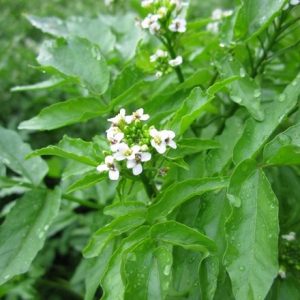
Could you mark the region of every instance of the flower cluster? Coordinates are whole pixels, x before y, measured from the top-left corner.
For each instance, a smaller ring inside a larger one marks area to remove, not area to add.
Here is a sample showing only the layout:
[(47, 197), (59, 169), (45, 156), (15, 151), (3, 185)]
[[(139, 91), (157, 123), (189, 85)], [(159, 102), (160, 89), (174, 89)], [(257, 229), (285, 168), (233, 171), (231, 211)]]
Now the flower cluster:
[(131, 169), (134, 176), (141, 174), (143, 170), (143, 163), (150, 161), (155, 152), (162, 154), (167, 151), (167, 147), (176, 148), (176, 143), (174, 142), (175, 134), (172, 130), (165, 130), (159, 131), (153, 126), (149, 127), (145, 122), (149, 119), (149, 115), (144, 113), (144, 110), (141, 108), (129, 115), (126, 115), (125, 109), (121, 109), (119, 113), (114, 117), (107, 120), (112, 124), (106, 132), (108, 141), (110, 145), (110, 151), (106, 156), (104, 162), (97, 167), (98, 172), (108, 172), (109, 178), (112, 180), (118, 180), (120, 175), (120, 170), (122, 166)]
[(219, 31), (219, 26), (220, 22), (223, 18), (231, 16), (233, 13), (233, 11), (231, 10), (223, 10), (219, 8), (217, 8), (212, 12), (211, 19), (214, 21), (210, 23), (209, 23), (206, 28), (209, 31), (215, 34), (217, 34)]
[(300, 0), (290, 0), (283, 8), (283, 10), (286, 10), (292, 7), (300, 4)]
[(188, 3), (181, 0), (142, 0), (141, 4), (148, 12), (147, 16), (142, 20), (137, 21), (137, 23), (141, 28), (150, 32), (150, 34), (154, 35), (160, 39), (168, 51), (159, 49), (152, 55), (150, 57), (150, 62), (154, 64), (154, 68), (156, 71), (156, 77), (159, 78), (164, 74), (169, 73), (172, 69), (177, 67), (182, 64), (183, 60), (182, 56), (175, 54), (174, 47), (178, 36), (186, 31), (186, 20), (182, 17), (184, 12), (184, 8)]
[(174, 33), (182, 33), (186, 31), (186, 20), (180, 16), (183, 6), (186, 4), (180, 0), (142, 0), (141, 5), (149, 11), (148, 15), (144, 19), (139, 22), (140, 27), (143, 29), (149, 30), (150, 33), (153, 34), (163, 35), (166, 31), (170, 31)]
[(173, 59), (171, 59), (168, 52), (158, 48), (154, 54), (150, 56), (150, 62), (154, 64), (155, 64), (155, 69), (157, 70), (155, 75), (158, 79), (159, 78), (164, 74), (168, 73), (171, 69), (172, 68), (176, 67), (182, 64), (183, 61), (182, 56), (177, 56)]

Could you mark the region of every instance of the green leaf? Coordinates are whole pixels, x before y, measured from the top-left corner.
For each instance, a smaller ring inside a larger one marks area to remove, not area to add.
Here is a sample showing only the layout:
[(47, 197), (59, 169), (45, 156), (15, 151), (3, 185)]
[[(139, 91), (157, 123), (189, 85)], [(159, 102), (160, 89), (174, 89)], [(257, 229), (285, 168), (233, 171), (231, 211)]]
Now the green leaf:
[(213, 175), (222, 172), (225, 167), (232, 162), (233, 150), (236, 143), (242, 134), (243, 130), (243, 120), (239, 115), (235, 115), (225, 121), (225, 128), (221, 134), (214, 139), (218, 142), (220, 146), (218, 149), (214, 149), (208, 152), (208, 154), (206, 157), (206, 167), (209, 175)]
[(141, 226), (133, 232), (133, 233), (123, 240), (118, 248), (114, 253), (110, 260), (105, 274), (101, 282), (101, 285), (104, 291), (104, 295), (102, 296), (102, 300), (119, 300), (123, 299), (125, 287), (121, 274), (121, 270), (123, 261), (123, 257), (133, 248), (139, 243), (144, 240), (147, 239), (148, 235), (149, 227), (147, 226)]
[(67, 40), (60, 39), (55, 41), (45, 41), (41, 48), (37, 60), (42, 66), (48, 68), (48, 67), (53, 68), (61, 73), (78, 80), (82, 85), (86, 87), (91, 91), (98, 94), (102, 94), (107, 90), (109, 83), (109, 71), (105, 60), (100, 51), (99, 47), (85, 39), (79, 38), (71, 38)]
[[(244, 161), (236, 170), (234, 175), (235, 179), (231, 181), (229, 188), (236, 198), (241, 199), (241, 205), (238, 207), (233, 207), (232, 213), (226, 225), (227, 239), (228, 245), (224, 260), (232, 283), (233, 293), (237, 299), (264, 299), (270, 288), (274, 279), (277, 275), (278, 271), (278, 235), (279, 231), (278, 216), (278, 206), (277, 199), (263, 171), (255, 169), (255, 163), (250, 161)], [(248, 167), (252, 164), (253, 168)], [(240, 180), (236, 179), (240, 176)]]
[(104, 214), (107, 215), (111, 216), (115, 218), (117, 217), (124, 216), (131, 213), (145, 213), (146, 211), (146, 207), (144, 203), (135, 201), (127, 201), (129, 202), (117, 203), (104, 207)]
[(20, 137), (16, 132), (0, 127), (0, 161), (15, 172), (23, 176), (35, 185), (39, 185), (46, 174), (47, 174), (48, 170), (47, 164), (40, 158), (33, 158), (29, 160), (25, 160), (25, 158), (32, 150), (29, 145), (24, 143)]
[(158, 196), (155, 203), (149, 207), (147, 219), (151, 222), (164, 217), (171, 213), (174, 209), (195, 196), (200, 195), (204, 193), (209, 191), (221, 189), (226, 187), (228, 183), (225, 178), (220, 178), (216, 177), (216, 178), (189, 179), (172, 185), (166, 189), (163, 193)]
[(167, 221), (165, 222), (159, 223), (151, 227), (150, 236), (154, 239), (174, 245), (183, 247), (183, 248), (195, 251), (206, 252), (216, 252), (216, 246), (214, 242), (206, 236), (201, 233), (197, 230), (175, 221)]
[(84, 175), (83, 176), (83, 177), (76, 181), (68, 187), (67, 192), (67, 193), (71, 193), (78, 190), (83, 189), (85, 189), (94, 185), (106, 179), (107, 178), (107, 174), (105, 173), (100, 174), (100, 173), (96, 171), (92, 171)]
[(243, 4), (239, 12), (238, 19), (235, 30), (238, 38), (249, 38), (253, 35), (259, 33), (266, 28), (277, 14), (280, 9), (286, 1), (284, 0), (272, 1), (274, 0), (245, 0), (241, 2), (244, 3)]
[(121, 216), (114, 220), (110, 223), (104, 227), (95, 232), (91, 238), (88, 244), (85, 248), (83, 252), (84, 256), (88, 258), (94, 257), (100, 255), (104, 247), (110, 240), (116, 236), (126, 232), (135, 228), (143, 224), (145, 221), (144, 213), (133, 213)]
[(88, 120), (102, 115), (108, 112), (108, 108), (104, 105), (97, 99), (93, 98), (80, 98), (76, 99), (73, 99), (62, 102), (56, 103), (50, 106), (45, 108), (35, 117), (31, 119), (21, 122), (18, 129), (37, 130), (51, 130), (55, 129), (76, 123), (83, 122)]
[(95, 295), (96, 291), (100, 284), (101, 279), (105, 273), (108, 262), (112, 255), (114, 243), (107, 243), (103, 250), (100, 256), (91, 259), (87, 259), (88, 267), (85, 273), (85, 282), (86, 290), (84, 298), (84, 300), (91, 300), (95, 299)]
[(161, 300), (165, 299), (171, 278), (172, 254), (170, 250), (164, 247), (155, 248), (155, 243), (150, 239), (146, 239), (146, 240), (130, 251), (126, 256), (126, 261), (124, 264), (124, 270), (126, 286), (124, 299), (138, 299), (142, 300), (153, 299)]
[(233, 158), (235, 163), (238, 163), (246, 159), (251, 158), (259, 151), (266, 141), (277, 127), (297, 103), (298, 98), (300, 93), (299, 85), (300, 77), (300, 73), (291, 84), (287, 86), (283, 93), (276, 99), (277, 101), (266, 105), (265, 108), (266, 113), (264, 121), (260, 122), (256, 121), (251, 118), (247, 120), (244, 130), (243, 134), (237, 143), (234, 149), (234, 153)]
[(264, 119), (264, 113), (260, 104), (261, 102), (261, 92), (259, 87), (257, 83), (251, 78), (249, 76), (243, 66), (238, 60), (231, 57), (225, 57), (220, 64), (220, 66), (218, 67), (222, 77), (226, 78), (233, 75), (238, 74), (240, 75), (240, 79), (227, 85), (230, 91), (230, 96), (232, 100), (239, 105), (246, 107), (247, 109), (254, 119), (261, 121)]
[(16, 204), (7, 216), (0, 228), (0, 254), (1, 258), (0, 263), (0, 285), (17, 275), (27, 272), (33, 260), (38, 252), (43, 246), (46, 238), (46, 234), (54, 218), (58, 212), (60, 204), (60, 195), (59, 191), (34, 190), (25, 194), (22, 199), (18, 200)]
[(44, 89), (57, 87), (61, 85), (65, 82), (65, 79), (59, 78), (54, 78), (51, 78), (48, 80), (36, 83), (31, 85), (17, 86), (13, 87), (11, 90), (11, 92), (18, 92), (27, 91)]
[(201, 113), (206, 109), (208, 104), (212, 99), (212, 97), (208, 98), (198, 86), (192, 90), (190, 94), (184, 101), (181, 107), (177, 111), (171, 121), (169, 125), (170, 128), (175, 131), (178, 135), (182, 135), (189, 127), (193, 122), (193, 121), (199, 117)]
[(69, 137), (65, 135), (62, 139), (57, 146), (50, 145), (50, 146), (33, 151), (28, 157), (29, 158), (36, 156), (47, 155), (52, 155), (70, 159), (89, 165), (93, 166), (97, 166), (99, 164), (96, 159), (96, 155), (93, 142), (87, 142), (78, 138), (74, 139)]
[(212, 85), (207, 89), (207, 93), (209, 96), (213, 96), (220, 91), (226, 87), (231, 83), (235, 81), (240, 79), (240, 76), (236, 75), (232, 75), (234, 76), (231, 76), (222, 80), (218, 81)]
[(290, 127), (285, 131), (276, 136), (275, 138), (264, 147), (264, 151), (263, 153), (264, 157), (264, 161), (268, 164), (283, 165), (295, 165), (300, 163), (300, 123)]
[(48, 33), (54, 36), (59, 37), (67, 38), (72, 37), (79, 37), (84, 38), (90, 41), (90, 42), (98, 45), (103, 53), (107, 53), (113, 50), (116, 40), (108, 25), (98, 18), (93, 18), (93, 19), (84, 17), (76, 18), (71, 18), (65, 21), (60, 19), (56, 17), (39, 17), (30, 15), (26, 15), (26, 17), (32, 25), (46, 33)]
[(171, 150), (167, 153), (167, 157), (172, 159), (176, 159), (189, 155), (195, 154), (205, 150), (219, 148), (219, 144), (217, 141), (211, 140), (204, 140), (197, 138), (184, 138), (186, 139), (181, 139), (177, 144), (177, 149)]

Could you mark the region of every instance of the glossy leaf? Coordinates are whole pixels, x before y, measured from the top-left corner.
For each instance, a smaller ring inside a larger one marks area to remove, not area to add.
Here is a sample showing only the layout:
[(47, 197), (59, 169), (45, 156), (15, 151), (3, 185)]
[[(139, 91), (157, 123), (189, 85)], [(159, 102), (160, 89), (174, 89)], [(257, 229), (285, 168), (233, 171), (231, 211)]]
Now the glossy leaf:
[[(225, 264), (232, 282), (233, 293), (237, 299), (264, 299), (270, 288), (274, 279), (277, 275), (278, 269), (278, 235), (279, 231), (278, 218), (278, 206), (277, 199), (264, 173), (260, 170), (256, 170), (254, 164), (250, 161), (244, 161), (235, 171), (235, 180), (231, 181), (229, 189), (234, 193), (234, 196), (240, 198), (242, 204), (238, 207), (234, 207), (231, 215), (226, 226), (228, 247), (225, 256)], [(253, 168), (245, 168), (245, 165), (253, 164)]]
[(285, 131), (278, 135), (270, 142), (265, 146), (263, 154), (264, 154), (264, 160), (267, 164), (286, 165), (292, 164), (295, 165), (300, 163), (300, 124), (290, 127)]
[(51, 192), (46, 190), (32, 190), (26, 194), (20, 199), (7, 216), (0, 228), (0, 253), (1, 257), (0, 266), (0, 285), (17, 275), (27, 272), (32, 262), (39, 250), (43, 247), (46, 237), (47, 232), (54, 218), (58, 212), (60, 204), (60, 195), (59, 191), (55, 191)]
[(32, 151), (29, 145), (24, 143), (21, 138), (16, 132), (0, 127), (0, 161), (19, 175), (23, 176), (36, 186), (40, 184), (42, 180), (48, 171), (47, 165), (40, 157), (29, 159), (31, 160), (25, 160), (25, 157)]
[(149, 239), (148, 238), (130, 251), (126, 256), (126, 261), (124, 264), (124, 272), (126, 284), (124, 299), (142, 299), (140, 300), (154, 299), (163, 300), (165, 298), (171, 278), (172, 256), (171, 250), (164, 247), (155, 248), (155, 243)]
[(147, 226), (141, 226), (133, 232), (133, 233), (123, 240), (121, 244), (118, 248), (114, 253), (109, 262), (108, 267), (101, 282), (102, 283), (102, 287), (104, 291), (103, 300), (122, 300), (124, 297), (125, 287), (125, 283), (124, 283), (121, 275), (121, 271), (123, 263), (123, 259), (126, 254), (133, 248), (148, 237), (148, 233), (149, 227)]
[(210, 252), (216, 252), (216, 247), (215, 243), (206, 236), (201, 233), (195, 229), (189, 227), (183, 224), (173, 221), (166, 221), (152, 226), (150, 233), (151, 237), (156, 240), (161, 241), (195, 251), (205, 252), (209, 251)]
[(235, 59), (234, 61), (232, 57), (226, 57), (221, 64), (220, 71), (222, 76), (226, 78), (235, 74), (239, 74), (241, 78), (227, 85), (230, 91), (230, 96), (233, 101), (239, 105), (246, 107), (247, 109), (254, 119), (261, 121), (264, 119), (264, 114), (263, 110), (261, 106), (261, 93), (260, 88), (255, 81), (251, 78), (249, 76), (241, 63)]
[(107, 174), (104, 173), (100, 174), (100, 173), (96, 171), (92, 171), (84, 175), (83, 176), (83, 177), (79, 179), (69, 186), (67, 190), (67, 193), (71, 193), (78, 190), (83, 189), (85, 189), (94, 185), (106, 179), (107, 179)]
[(31, 119), (21, 122), (18, 129), (37, 130), (51, 130), (55, 129), (76, 123), (80, 122), (84, 122), (88, 120), (102, 115), (108, 112), (108, 108), (98, 100), (94, 98), (78, 98), (56, 103), (43, 109), (37, 116)]
[(215, 138), (217, 142), (219, 142), (220, 147), (218, 149), (214, 149), (208, 152), (208, 154), (206, 157), (206, 166), (208, 173), (213, 175), (222, 172), (225, 167), (232, 162), (233, 150), (236, 143), (242, 134), (243, 130), (243, 120), (238, 114), (227, 119), (225, 123), (225, 127), (223, 131), (220, 135)]
[(109, 82), (109, 71), (105, 60), (100, 51), (99, 47), (85, 39), (79, 38), (71, 38), (66, 41), (61, 39), (56, 41), (48, 41), (44, 43), (40, 50), (37, 60), (44, 67), (49, 67), (54, 69), (65, 75), (78, 80), (83, 85), (93, 92), (98, 94), (102, 94), (107, 90)]
[(153, 205), (149, 207), (148, 212), (148, 216), (147, 218), (151, 221), (162, 218), (166, 216), (171, 213), (174, 209), (183, 203), (195, 196), (200, 195), (206, 192), (214, 190), (218, 190), (226, 187), (228, 183), (225, 178), (219, 178), (218, 177), (214, 178), (189, 179), (179, 183), (174, 184), (167, 188), (163, 193), (159, 195), (156, 201)]
[(96, 160), (96, 155), (93, 143), (82, 140), (78, 138), (77, 139), (71, 138), (67, 136), (64, 136), (57, 146), (50, 146), (33, 151), (28, 157), (40, 156), (45, 155), (52, 155), (70, 159), (89, 165), (93, 166), (97, 166), (99, 164)]
[(177, 111), (172, 119), (169, 126), (174, 131), (179, 135), (183, 134), (188, 128), (192, 123), (192, 122), (200, 116), (201, 112), (205, 110), (208, 104), (213, 98), (205, 95), (201, 89), (198, 87), (193, 89), (189, 96), (185, 99), (181, 107)]
[(117, 218), (116, 217), (124, 216), (131, 213), (135, 213), (137, 212), (143, 214), (141, 213), (146, 212), (146, 205), (141, 202), (133, 201), (130, 201), (121, 203), (123, 202), (113, 204), (105, 207), (104, 210), (104, 214), (107, 215)]
[(238, 19), (235, 30), (238, 37), (249, 38), (254, 34), (257, 34), (263, 30), (273, 19), (278, 13), (279, 9), (284, 5), (285, 1), (283, 0), (274, 1), (272, 0), (242, 0), (242, 6), (239, 12)]
[(66, 38), (71, 37), (79, 37), (84, 38), (98, 45), (103, 53), (107, 53), (113, 50), (115, 43), (116, 39), (109, 27), (102, 21), (98, 18), (88, 18), (84, 17), (76, 18), (71, 18), (67, 20), (62, 20), (58, 18), (54, 17), (39, 17), (31, 15), (26, 15), (26, 17), (30, 22), (33, 26), (43, 31), (57, 37), (62, 37)]
[(298, 87), (300, 83), (300, 73), (289, 86), (288, 85), (282, 94), (278, 97), (274, 103), (266, 104), (265, 109), (266, 113), (264, 121), (260, 122), (256, 121), (251, 118), (246, 122), (243, 134), (237, 143), (234, 149), (234, 153), (233, 158), (235, 163), (238, 163), (246, 159), (251, 158), (261, 149), (263, 145), (277, 127), (296, 104), (300, 93), (300, 91)]
[(106, 244), (115, 236), (119, 235), (135, 228), (141, 225), (145, 222), (145, 218), (143, 213), (132, 213), (124, 216), (120, 216), (104, 227), (95, 232), (91, 238), (88, 244), (84, 250), (84, 256), (88, 258), (98, 256), (102, 251)]

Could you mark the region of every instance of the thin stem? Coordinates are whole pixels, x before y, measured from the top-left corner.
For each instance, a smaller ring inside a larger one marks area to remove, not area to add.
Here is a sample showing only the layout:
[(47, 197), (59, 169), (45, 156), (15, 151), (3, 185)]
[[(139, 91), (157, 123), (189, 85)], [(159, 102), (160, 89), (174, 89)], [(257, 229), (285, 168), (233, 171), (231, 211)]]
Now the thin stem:
[(157, 194), (157, 191), (155, 186), (151, 183), (149, 179), (145, 174), (146, 173), (142, 173), (140, 176), (140, 178), (150, 199)]
[[(177, 55), (171, 41), (167, 36), (166, 38), (166, 42), (164, 44), (166, 47), (172, 59), (174, 59), (178, 56)], [(184, 77), (180, 66), (175, 66), (174, 69), (178, 78), (179, 82), (182, 83), (184, 82)]]

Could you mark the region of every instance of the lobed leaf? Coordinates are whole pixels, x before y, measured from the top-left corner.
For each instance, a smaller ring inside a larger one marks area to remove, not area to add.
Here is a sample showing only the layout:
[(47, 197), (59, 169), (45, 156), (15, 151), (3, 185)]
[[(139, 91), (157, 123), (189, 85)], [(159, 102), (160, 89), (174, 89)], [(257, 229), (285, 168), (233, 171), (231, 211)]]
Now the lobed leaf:
[(32, 262), (39, 250), (43, 247), (46, 237), (47, 232), (51, 224), (58, 212), (60, 204), (60, 193), (58, 190), (54, 191), (40, 190), (32, 190), (24, 195), (16, 204), (7, 216), (4, 222), (0, 227), (0, 285), (17, 275), (27, 272)]

